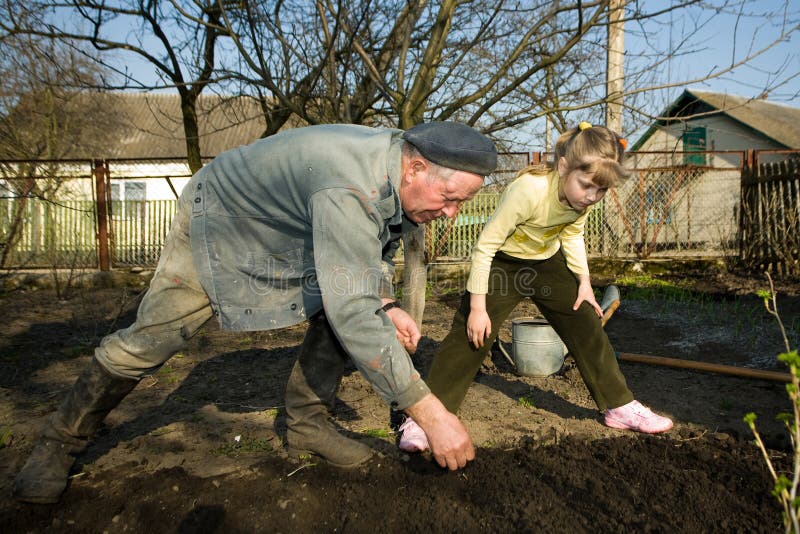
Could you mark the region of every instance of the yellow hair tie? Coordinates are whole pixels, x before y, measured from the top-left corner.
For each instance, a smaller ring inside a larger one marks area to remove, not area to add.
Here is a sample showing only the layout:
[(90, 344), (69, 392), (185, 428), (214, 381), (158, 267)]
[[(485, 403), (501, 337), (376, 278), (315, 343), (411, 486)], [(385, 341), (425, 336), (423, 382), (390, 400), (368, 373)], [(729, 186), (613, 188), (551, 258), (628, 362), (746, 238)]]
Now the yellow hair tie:
[(624, 138), (619, 138), (618, 141), (624, 150), (627, 150), (628, 144), (627, 140)]
[(579, 123), (578, 128), (582, 131), (592, 128), (592, 124), (584, 121)]

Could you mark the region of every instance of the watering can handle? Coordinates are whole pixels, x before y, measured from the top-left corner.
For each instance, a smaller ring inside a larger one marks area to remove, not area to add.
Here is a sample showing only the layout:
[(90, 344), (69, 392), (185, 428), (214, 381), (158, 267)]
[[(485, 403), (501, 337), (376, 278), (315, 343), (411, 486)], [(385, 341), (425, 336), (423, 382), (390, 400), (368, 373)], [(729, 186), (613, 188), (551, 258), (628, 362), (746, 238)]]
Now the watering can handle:
[(512, 367), (516, 367), (516, 365), (512, 357), (511, 357), (503, 346), (501, 341), (499, 335), (495, 339), (495, 344), (499, 349), (502, 354), (505, 358), (512, 366)]

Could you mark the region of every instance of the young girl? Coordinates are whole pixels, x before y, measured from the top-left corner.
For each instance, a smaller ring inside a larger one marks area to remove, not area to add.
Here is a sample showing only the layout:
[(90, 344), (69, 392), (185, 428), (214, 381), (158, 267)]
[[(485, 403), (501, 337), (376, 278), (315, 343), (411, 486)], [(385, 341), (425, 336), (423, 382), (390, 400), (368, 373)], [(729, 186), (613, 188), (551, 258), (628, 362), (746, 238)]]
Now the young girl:
[[(605, 424), (610, 427), (649, 433), (665, 432), (672, 427), (672, 420), (655, 414), (634, 399), (619, 368), (614, 351), (601, 325), (602, 311), (593, 294), (584, 242), (584, 226), (590, 206), (600, 201), (609, 188), (619, 184), (628, 177), (621, 164), (626, 142), (609, 129), (583, 122), (559, 137), (555, 146), (555, 166), (532, 166), (522, 170), (504, 192), (497, 210), (482, 232), (473, 251), (467, 289), (450, 331), (434, 360), (426, 381), (431, 390), (450, 412), (456, 413), (469, 387), (503, 322), (523, 298), (530, 297), (565, 344), (575, 360), (581, 375), (600, 411), (605, 411)], [(401, 426), (400, 448), (407, 451), (424, 450), (429, 447), (424, 431), (409, 417)]]

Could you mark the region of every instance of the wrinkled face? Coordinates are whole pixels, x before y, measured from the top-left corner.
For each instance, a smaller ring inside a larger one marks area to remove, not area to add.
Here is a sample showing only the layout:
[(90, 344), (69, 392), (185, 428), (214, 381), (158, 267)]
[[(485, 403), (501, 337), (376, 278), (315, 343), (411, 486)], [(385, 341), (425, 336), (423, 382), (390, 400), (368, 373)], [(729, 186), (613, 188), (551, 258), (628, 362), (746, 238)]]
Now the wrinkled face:
[(568, 172), (566, 159), (562, 157), (559, 161), (558, 168), (561, 179), (559, 193), (559, 199), (563, 204), (568, 206), (577, 211), (582, 211), (601, 200), (607, 192), (608, 187), (601, 187), (594, 183), (593, 179), (593, 175), (576, 169)]
[(418, 224), (424, 224), (442, 216), (454, 217), (461, 203), (470, 199), (474, 196), (483, 184), (483, 176), (463, 171), (455, 171), (446, 181), (435, 177), (429, 177), (430, 168), (424, 160), (414, 159), (408, 163), (403, 172), (403, 178), (399, 192), (403, 209), (406, 217)]

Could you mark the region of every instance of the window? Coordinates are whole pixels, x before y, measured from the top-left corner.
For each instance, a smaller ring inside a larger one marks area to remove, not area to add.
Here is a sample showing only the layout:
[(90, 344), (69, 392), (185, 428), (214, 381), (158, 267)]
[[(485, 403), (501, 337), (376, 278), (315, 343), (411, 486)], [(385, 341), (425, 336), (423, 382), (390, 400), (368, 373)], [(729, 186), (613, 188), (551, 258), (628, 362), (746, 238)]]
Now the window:
[(146, 200), (146, 186), (144, 182), (125, 182), (125, 200), (130, 201), (142, 201)]
[(146, 199), (146, 186), (145, 182), (133, 182), (121, 181), (118, 183), (112, 183), (111, 188), (112, 202), (113, 200), (112, 212), (115, 218), (122, 219), (126, 219), (134, 217), (140, 217), (144, 212), (144, 202)]
[(695, 152), (701, 152), (705, 151), (707, 146), (706, 139), (706, 128), (703, 126), (689, 126), (684, 132), (682, 138), (684, 154), (684, 165), (706, 165), (706, 153), (692, 153)]

